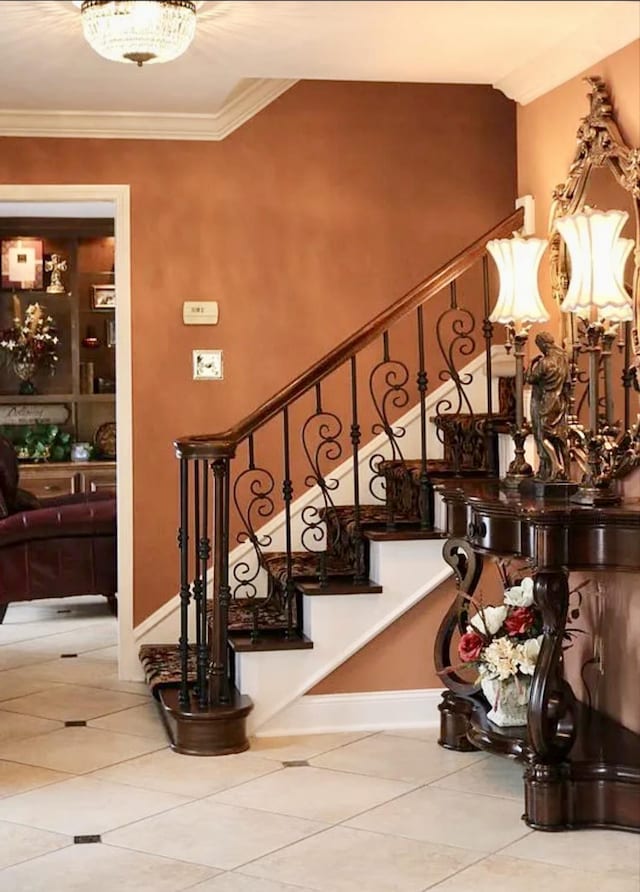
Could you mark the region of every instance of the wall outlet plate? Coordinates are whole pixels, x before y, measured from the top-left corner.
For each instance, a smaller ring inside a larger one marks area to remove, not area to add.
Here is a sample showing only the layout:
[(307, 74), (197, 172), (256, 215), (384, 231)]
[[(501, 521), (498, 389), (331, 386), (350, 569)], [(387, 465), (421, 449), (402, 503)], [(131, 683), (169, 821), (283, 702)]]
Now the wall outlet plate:
[(223, 354), (222, 350), (197, 349), (193, 351), (193, 380), (223, 380)]
[(215, 325), (218, 321), (218, 303), (215, 301), (185, 301), (183, 304), (183, 323), (189, 325)]

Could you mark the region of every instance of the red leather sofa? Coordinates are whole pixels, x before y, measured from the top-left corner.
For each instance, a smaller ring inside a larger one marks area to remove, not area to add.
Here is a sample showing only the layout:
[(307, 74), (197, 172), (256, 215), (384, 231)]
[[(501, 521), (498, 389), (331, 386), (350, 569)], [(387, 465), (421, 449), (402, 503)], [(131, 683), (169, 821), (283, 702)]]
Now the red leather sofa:
[(83, 595), (104, 595), (115, 613), (117, 588), (116, 525), (116, 499), (108, 494), (74, 495), (40, 500), (19, 488), (19, 465), (12, 444), (0, 436), (0, 623), (10, 602)]

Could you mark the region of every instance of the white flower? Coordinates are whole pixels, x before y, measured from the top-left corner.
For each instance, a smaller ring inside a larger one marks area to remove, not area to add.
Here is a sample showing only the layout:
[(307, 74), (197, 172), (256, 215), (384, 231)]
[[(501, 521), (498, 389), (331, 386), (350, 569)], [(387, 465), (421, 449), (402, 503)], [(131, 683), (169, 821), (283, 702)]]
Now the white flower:
[(487, 674), (492, 677), (504, 680), (517, 674), (519, 667), (519, 654), (517, 648), (508, 636), (504, 636), (494, 639), (484, 650), (482, 654), (482, 658), (487, 668)]
[(505, 621), (507, 614), (507, 608), (503, 606), (494, 607), (490, 606), (485, 606), (471, 619), (470, 624), (473, 628), (482, 634), (495, 635)]
[(533, 675), (541, 647), (543, 636), (541, 635), (536, 638), (529, 639), (516, 646), (517, 655), (520, 671), (526, 675)]
[(506, 590), (504, 596), (504, 603), (511, 606), (518, 607), (528, 607), (532, 605), (534, 600), (533, 593), (534, 584), (532, 577), (526, 577), (521, 580), (520, 585), (514, 586)]

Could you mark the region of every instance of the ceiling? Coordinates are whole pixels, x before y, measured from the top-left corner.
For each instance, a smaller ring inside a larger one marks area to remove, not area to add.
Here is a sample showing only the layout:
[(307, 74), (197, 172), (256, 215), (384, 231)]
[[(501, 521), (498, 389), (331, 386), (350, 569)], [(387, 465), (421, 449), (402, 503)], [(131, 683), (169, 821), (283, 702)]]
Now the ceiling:
[(0, 82), (4, 87), (0, 101), (0, 134), (81, 135), (208, 139), (221, 139), (300, 79), (359, 80), (491, 84), (524, 104), (640, 36), (640, 0), (616, 2), (527, 2), (434, 2), (315, 0), (204, 2), (198, 11), (198, 31), (188, 53), (171, 63), (140, 68), (104, 61), (91, 50), (82, 37), (79, 9), (69, 0), (4, 0), (0, 4)]

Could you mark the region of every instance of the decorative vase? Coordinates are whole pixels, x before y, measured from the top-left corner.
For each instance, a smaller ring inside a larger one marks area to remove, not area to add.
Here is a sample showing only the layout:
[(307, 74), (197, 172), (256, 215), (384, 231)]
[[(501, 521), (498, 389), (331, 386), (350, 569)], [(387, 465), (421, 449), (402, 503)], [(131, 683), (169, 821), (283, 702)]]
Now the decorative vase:
[(38, 392), (32, 380), (36, 372), (36, 363), (32, 360), (15, 358), (13, 362), (13, 369), (16, 375), (20, 379), (19, 392), (20, 395), (32, 395)]
[(492, 708), (486, 716), (492, 723), (501, 727), (512, 727), (526, 725), (531, 682), (531, 676), (517, 675), (504, 680), (485, 678), (481, 680), (482, 691)]

